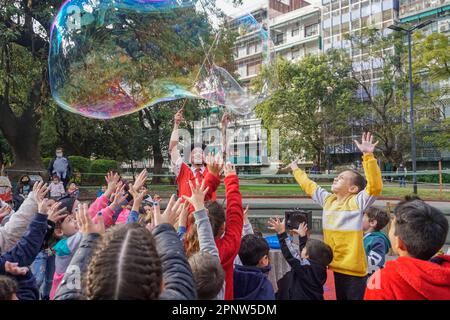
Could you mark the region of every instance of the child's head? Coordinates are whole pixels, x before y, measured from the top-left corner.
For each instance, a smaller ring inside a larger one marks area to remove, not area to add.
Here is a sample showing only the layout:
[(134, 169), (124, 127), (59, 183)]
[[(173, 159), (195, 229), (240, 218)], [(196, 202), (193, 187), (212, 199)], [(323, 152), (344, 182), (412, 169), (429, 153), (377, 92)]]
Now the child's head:
[(322, 241), (315, 239), (308, 239), (306, 244), (301, 253), (301, 258), (310, 260), (319, 264), (324, 267), (328, 266), (332, 262), (333, 258), (333, 253), (331, 247)]
[(154, 239), (150, 231), (136, 223), (118, 225), (105, 234), (92, 258), (87, 270), (86, 289), (87, 298), (91, 300), (144, 300), (157, 299), (162, 291), (162, 271), (161, 262), (156, 248)]
[(211, 225), (214, 237), (219, 237), (224, 233), (225, 227), (225, 212), (222, 206), (216, 201), (210, 201), (205, 204), (206, 210), (207, 208), (209, 218)]
[(69, 214), (61, 221), (56, 223), (55, 232), (56, 237), (60, 238), (65, 237), (69, 237), (73, 235), (79, 231), (79, 227), (74, 215), (73, 214)]
[(191, 267), (196, 285), (198, 300), (210, 300), (217, 296), (223, 286), (225, 278), (225, 273), (218, 257), (212, 255), (201, 251), (196, 253), (189, 258), (189, 263)]
[(253, 234), (248, 234), (241, 239), (241, 244), (239, 252), (239, 257), (241, 261), (244, 266), (251, 266), (264, 267), (269, 265), (269, 252), (270, 248), (266, 240)]
[(76, 191), (77, 189), (77, 185), (73, 182), (69, 184), (68, 191), (71, 192)]
[(364, 212), (363, 221), (363, 231), (367, 232), (368, 231), (379, 231), (383, 229), (389, 222), (390, 218), (387, 212), (381, 209), (375, 207), (371, 207)]
[(16, 295), (17, 289), (17, 285), (15, 281), (11, 278), (6, 276), (0, 276), (0, 300), (18, 300), (18, 299)]
[(20, 180), (20, 183), (24, 185), (28, 185), (30, 182), (30, 177), (27, 175), (23, 175)]
[(394, 218), (389, 232), (389, 236), (394, 252), (401, 256), (408, 256), (423, 260), (428, 260), (439, 251), (445, 242), (449, 228), (449, 222), (441, 211), (429, 205), (423, 201), (415, 199), (416, 200), (406, 200), (399, 203), (394, 211)]
[(60, 181), (59, 177), (57, 176), (59, 175), (53, 175), (52, 179), (53, 183), (59, 183)]
[(354, 170), (345, 170), (338, 175), (334, 180), (331, 189), (334, 194), (346, 195), (349, 194), (356, 194), (361, 191), (365, 188), (367, 183), (364, 177), (358, 172)]

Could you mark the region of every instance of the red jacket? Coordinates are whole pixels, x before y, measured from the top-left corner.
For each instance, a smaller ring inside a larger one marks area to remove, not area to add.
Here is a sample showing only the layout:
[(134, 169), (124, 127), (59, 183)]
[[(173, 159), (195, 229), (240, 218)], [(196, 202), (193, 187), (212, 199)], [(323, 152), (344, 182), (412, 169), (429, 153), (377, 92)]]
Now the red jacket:
[(219, 253), (221, 264), (225, 272), (225, 300), (233, 300), (233, 276), (234, 260), (239, 251), (241, 241), (243, 226), (243, 214), (242, 197), (239, 188), (239, 180), (237, 175), (230, 175), (224, 179), (227, 205), (226, 208), (225, 232), (223, 238), (216, 238), (216, 243)]
[[(190, 198), (191, 194), (191, 190), (189, 185), (189, 181), (195, 184), (195, 176), (190, 167), (184, 163), (182, 163), (179, 173), (176, 180), (178, 187), (178, 197), (182, 197), (184, 195)], [(209, 173), (206, 167), (203, 173), (203, 177), (205, 180), (205, 185), (210, 187), (208, 193), (205, 198), (205, 201), (212, 200), (216, 200), (216, 190), (220, 183), (220, 178), (214, 175)]]
[(387, 262), (385, 268), (379, 270), (370, 277), (365, 293), (364, 300), (446, 300), (450, 299), (450, 255), (440, 255), (432, 259), (434, 262), (421, 260), (409, 257), (400, 257), (396, 260)]

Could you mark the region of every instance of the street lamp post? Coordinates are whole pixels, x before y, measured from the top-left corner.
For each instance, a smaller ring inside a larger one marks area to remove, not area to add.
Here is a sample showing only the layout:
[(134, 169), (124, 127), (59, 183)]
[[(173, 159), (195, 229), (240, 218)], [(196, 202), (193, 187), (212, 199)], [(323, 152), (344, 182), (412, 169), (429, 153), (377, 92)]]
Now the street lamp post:
[(411, 44), (412, 33), (416, 30), (423, 28), (433, 22), (433, 20), (428, 20), (410, 28), (406, 29), (397, 25), (392, 25), (388, 27), (389, 29), (407, 34), (408, 46), (408, 54), (409, 72), (408, 70), (409, 78), (409, 88), (410, 110), (410, 118), (411, 140), (411, 154), (413, 177), (413, 190), (414, 194), (417, 194), (416, 157), (416, 136), (414, 124), (415, 119), (414, 117), (413, 94), (412, 66), (412, 42)]

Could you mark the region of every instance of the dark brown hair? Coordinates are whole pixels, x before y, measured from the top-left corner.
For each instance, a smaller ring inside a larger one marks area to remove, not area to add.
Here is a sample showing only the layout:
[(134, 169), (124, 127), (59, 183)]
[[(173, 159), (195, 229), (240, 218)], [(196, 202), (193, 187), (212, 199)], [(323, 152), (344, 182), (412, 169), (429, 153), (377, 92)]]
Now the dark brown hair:
[(377, 223), (375, 230), (377, 231), (381, 230), (389, 223), (390, 219), (390, 218), (387, 212), (381, 209), (375, 207), (371, 207), (365, 211), (365, 213), (369, 219), (369, 221), (376, 221)]
[(117, 226), (108, 231), (99, 245), (88, 267), (86, 283), (87, 299), (114, 300), (144, 300), (157, 299), (161, 293), (162, 275), (161, 263), (152, 234), (145, 228), (136, 223), (132, 223)]
[(358, 171), (349, 169), (348, 170), (344, 170), (353, 173), (354, 176), (352, 181), (354, 185), (358, 187), (358, 192), (359, 192), (365, 189), (367, 184), (367, 182), (366, 180)]
[(218, 237), (219, 236), (219, 232), (222, 226), (225, 222), (225, 212), (222, 206), (216, 201), (210, 201), (205, 204), (206, 209), (208, 210), (208, 214), (212, 229), (214, 237)]

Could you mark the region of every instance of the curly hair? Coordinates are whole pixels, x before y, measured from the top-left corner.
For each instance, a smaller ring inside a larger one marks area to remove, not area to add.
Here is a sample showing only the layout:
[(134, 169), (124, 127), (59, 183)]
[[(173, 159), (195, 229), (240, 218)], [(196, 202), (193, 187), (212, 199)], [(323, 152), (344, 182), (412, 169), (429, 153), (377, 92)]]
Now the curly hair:
[(95, 300), (144, 300), (157, 299), (161, 293), (162, 275), (162, 270), (161, 263), (152, 234), (145, 228), (136, 223), (115, 226), (107, 232), (98, 246), (88, 267), (86, 282), (86, 295), (88, 299)]
[(0, 276), (0, 300), (11, 300), (13, 296), (17, 291), (17, 285), (15, 281), (11, 278), (7, 276)]

